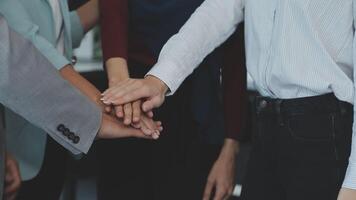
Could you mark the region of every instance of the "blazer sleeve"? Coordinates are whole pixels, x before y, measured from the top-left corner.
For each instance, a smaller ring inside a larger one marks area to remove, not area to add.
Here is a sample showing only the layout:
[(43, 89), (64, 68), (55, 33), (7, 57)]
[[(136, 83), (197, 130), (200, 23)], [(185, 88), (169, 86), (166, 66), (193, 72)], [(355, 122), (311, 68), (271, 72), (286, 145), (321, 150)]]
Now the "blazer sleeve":
[(238, 140), (244, 139), (244, 135), (246, 123), (247, 113), (247, 86), (246, 82), (247, 76), (245, 60), (244, 37), (243, 25), (240, 25), (234, 34), (227, 43), (225, 47), (225, 52), (223, 69), (222, 76), (223, 88), (224, 110), (226, 137)]
[(0, 17), (0, 103), (17, 113), (32, 123), (46, 131), (55, 140), (74, 154), (87, 153), (95, 138), (100, 127), (101, 121), (101, 112), (98, 107), (62, 78), (59, 73), (42, 53), (34, 46), (32, 42), (8, 27), (6, 21)]
[(59, 53), (57, 49), (46, 39), (39, 35), (39, 27), (35, 24), (29, 20), (30, 18), (21, 3), (18, 2), (18, 0), (0, 0), (0, 12), (7, 21), (8, 25), (15, 31), (32, 43), (39, 50), (41, 54), (47, 58), (56, 69), (60, 69), (65, 66), (71, 63), (69, 60)]
[(128, 55), (128, 0), (99, 0), (100, 12), (100, 23), (101, 27), (102, 43), (103, 54), (104, 62), (111, 58), (118, 57), (125, 58), (127, 61)]

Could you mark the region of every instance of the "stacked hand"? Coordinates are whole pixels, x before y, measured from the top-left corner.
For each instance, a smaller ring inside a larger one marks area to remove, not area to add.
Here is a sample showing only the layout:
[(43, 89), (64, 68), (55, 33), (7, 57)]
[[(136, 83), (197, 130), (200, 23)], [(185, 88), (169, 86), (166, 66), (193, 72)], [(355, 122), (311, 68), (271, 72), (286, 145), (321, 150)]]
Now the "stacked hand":
[(148, 76), (144, 79), (128, 79), (119, 83), (105, 91), (102, 95), (103, 95), (102, 101), (107, 105), (114, 105), (118, 106), (126, 104), (135, 101), (139, 99), (145, 99), (143, 102), (141, 107), (143, 112), (149, 113), (155, 108), (159, 107), (164, 102), (165, 96), (169, 88), (159, 79), (153, 76)]
[[(62, 77), (68, 81), (90, 99), (103, 109), (105, 113), (103, 115), (100, 131), (96, 137), (106, 139), (114, 138), (118, 138), (135, 137), (149, 139), (158, 139), (160, 131), (162, 131), (162, 126), (161, 122), (156, 122), (151, 118), (153, 113), (149, 113), (146, 115), (141, 115), (141, 113), (136, 111), (137, 109), (133, 111), (126, 106), (124, 110), (118, 106), (114, 107), (116, 112), (111, 112), (111, 108), (105, 108), (100, 98), (100, 92), (89, 82), (74, 70), (72, 66), (66, 66), (59, 71)], [(140, 101), (134, 103), (134, 108), (140, 108)], [(126, 118), (122, 118), (122, 113), (125, 113)], [(133, 116), (135, 119), (131, 120)], [(133, 126), (127, 126), (131, 124)]]

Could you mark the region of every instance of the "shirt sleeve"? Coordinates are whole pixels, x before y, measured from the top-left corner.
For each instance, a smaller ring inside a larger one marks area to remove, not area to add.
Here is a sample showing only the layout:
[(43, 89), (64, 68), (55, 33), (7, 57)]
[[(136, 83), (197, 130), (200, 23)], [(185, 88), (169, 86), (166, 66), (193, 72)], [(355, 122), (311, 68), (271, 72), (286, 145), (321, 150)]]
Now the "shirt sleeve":
[[(26, 15), (26, 11), (20, 3), (16, 0), (10, 0), (12, 1), (6, 0), (8, 1), (0, 1), (0, 11), (3, 16), (7, 21), (9, 26), (23, 37), (29, 40), (51, 63), (56, 69), (60, 69), (66, 65), (70, 64), (70, 61), (58, 52), (58, 51), (49, 41), (42, 37), (39, 33), (39, 27), (35, 24), (30, 21), (30, 17)], [(21, 12), (21, 15), (17, 14)]]
[(224, 60), (222, 72), (223, 93), (224, 111), (226, 138), (229, 138), (237, 140), (242, 140), (244, 136), (243, 131), (245, 131), (247, 109), (246, 72), (245, 54), (244, 41), (244, 34), (243, 25), (237, 29), (232, 38), (228, 42), (224, 54)]
[(84, 29), (79, 17), (78, 13), (76, 11), (72, 11), (70, 14), (71, 30), (72, 43), (73, 49), (79, 47), (80, 44), (84, 36)]
[(127, 60), (128, 55), (127, 51), (128, 39), (128, 0), (103, 0), (99, 2), (100, 10), (100, 20), (102, 40), (102, 45), (104, 61), (106, 61), (111, 58), (118, 57), (123, 58)]
[(195, 68), (202, 62), (205, 57), (224, 42), (235, 31), (237, 24), (243, 20), (243, 0), (206, 0), (193, 14), (185, 25), (180, 29), (179, 33), (170, 38), (163, 48), (161, 52), (157, 63), (147, 75), (152, 75), (162, 80), (168, 86), (170, 90), (169, 94), (173, 94), (184, 80), (188, 76), (192, 73)]
[[(356, 191), (356, 122), (354, 121), (353, 126), (352, 146), (351, 155), (350, 154), (349, 164), (343, 185), (344, 188), (355, 189)], [(353, 60), (355, 66), (356, 60), (356, 50), (355, 52), (356, 44), (356, 36), (354, 36), (354, 42), (353, 40), (354, 50), (353, 54), (354, 62)], [(353, 6), (354, 14), (354, 26), (356, 26), (356, 0), (354, 0)], [(356, 78), (356, 70), (354, 70), (354, 82), (355, 94), (356, 92)], [(355, 109), (356, 102), (356, 98), (354, 98), (354, 114), (356, 114)], [(354, 120), (355, 120), (356, 119), (356, 115), (354, 115)]]

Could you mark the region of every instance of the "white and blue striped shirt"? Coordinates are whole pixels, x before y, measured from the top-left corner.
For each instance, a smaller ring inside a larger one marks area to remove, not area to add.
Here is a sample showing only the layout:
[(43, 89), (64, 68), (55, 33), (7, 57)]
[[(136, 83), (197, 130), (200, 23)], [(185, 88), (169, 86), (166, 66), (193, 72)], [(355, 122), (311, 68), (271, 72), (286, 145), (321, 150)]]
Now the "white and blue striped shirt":
[[(258, 90), (262, 95), (277, 98), (287, 99), (319, 95), (333, 92), (340, 100), (349, 102), (354, 104), (354, 97), (353, 68), (356, 56), (354, 49), (356, 43), (355, 38), (356, 0), (206, 0), (197, 10), (179, 32), (171, 38), (163, 48), (157, 64), (148, 74), (154, 75), (166, 83), (173, 94), (181, 83), (197, 67), (204, 57), (223, 42), (232, 34), (239, 23), (245, 20), (247, 69), (254, 80)], [(352, 153), (346, 177), (343, 186), (347, 188), (356, 189), (356, 137), (354, 132)]]

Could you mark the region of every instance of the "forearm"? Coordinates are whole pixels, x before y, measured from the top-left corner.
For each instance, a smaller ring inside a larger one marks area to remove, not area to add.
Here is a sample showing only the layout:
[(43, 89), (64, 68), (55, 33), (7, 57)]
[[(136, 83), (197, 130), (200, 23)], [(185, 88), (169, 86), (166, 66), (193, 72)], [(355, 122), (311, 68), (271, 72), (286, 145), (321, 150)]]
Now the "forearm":
[(221, 158), (231, 158), (236, 156), (239, 152), (240, 148), (240, 144), (237, 140), (228, 138), (225, 139), (225, 140), (219, 156)]
[(79, 8), (77, 10), (79, 17), (85, 33), (92, 29), (98, 22), (99, 20), (99, 9), (98, 0), (90, 0), (90, 1)]
[(104, 106), (100, 100), (100, 96), (101, 94), (99, 90), (77, 72), (74, 69), (71, 65), (67, 65), (67, 66), (62, 68), (60, 71), (61, 76), (71, 84), (79, 90), (91, 100), (99, 106), (102, 107)]
[(119, 57), (127, 60), (128, 55), (127, 51), (128, 39), (128, 0), (99, 0), (100, 16), (100, 23), (102, 40), (103, 58), (105, 62), (110, 59)]
[(126, 59), (119, 57), (114, 57), (116, 58), (111, 58), (106, 61), (106, 66), (109, 83), (109, 86), (114, 85), (114, 84), (129, 78), (129, 73)]
[(180, 85), (193, 71), (203, 60), (203, 59), (217, 47), (223, 43), (234, 31), (237, 24), (241, 22), (243, 18), (243, 5), (241, 0), (206, 0), (194, 13), (186, 23), (180, 30), (179, 33), (170, 38), (161, 51), (158, 62), (148, 74), (155, 76), (159, 78), (168, 85), (172, 93), (176, 91)]

